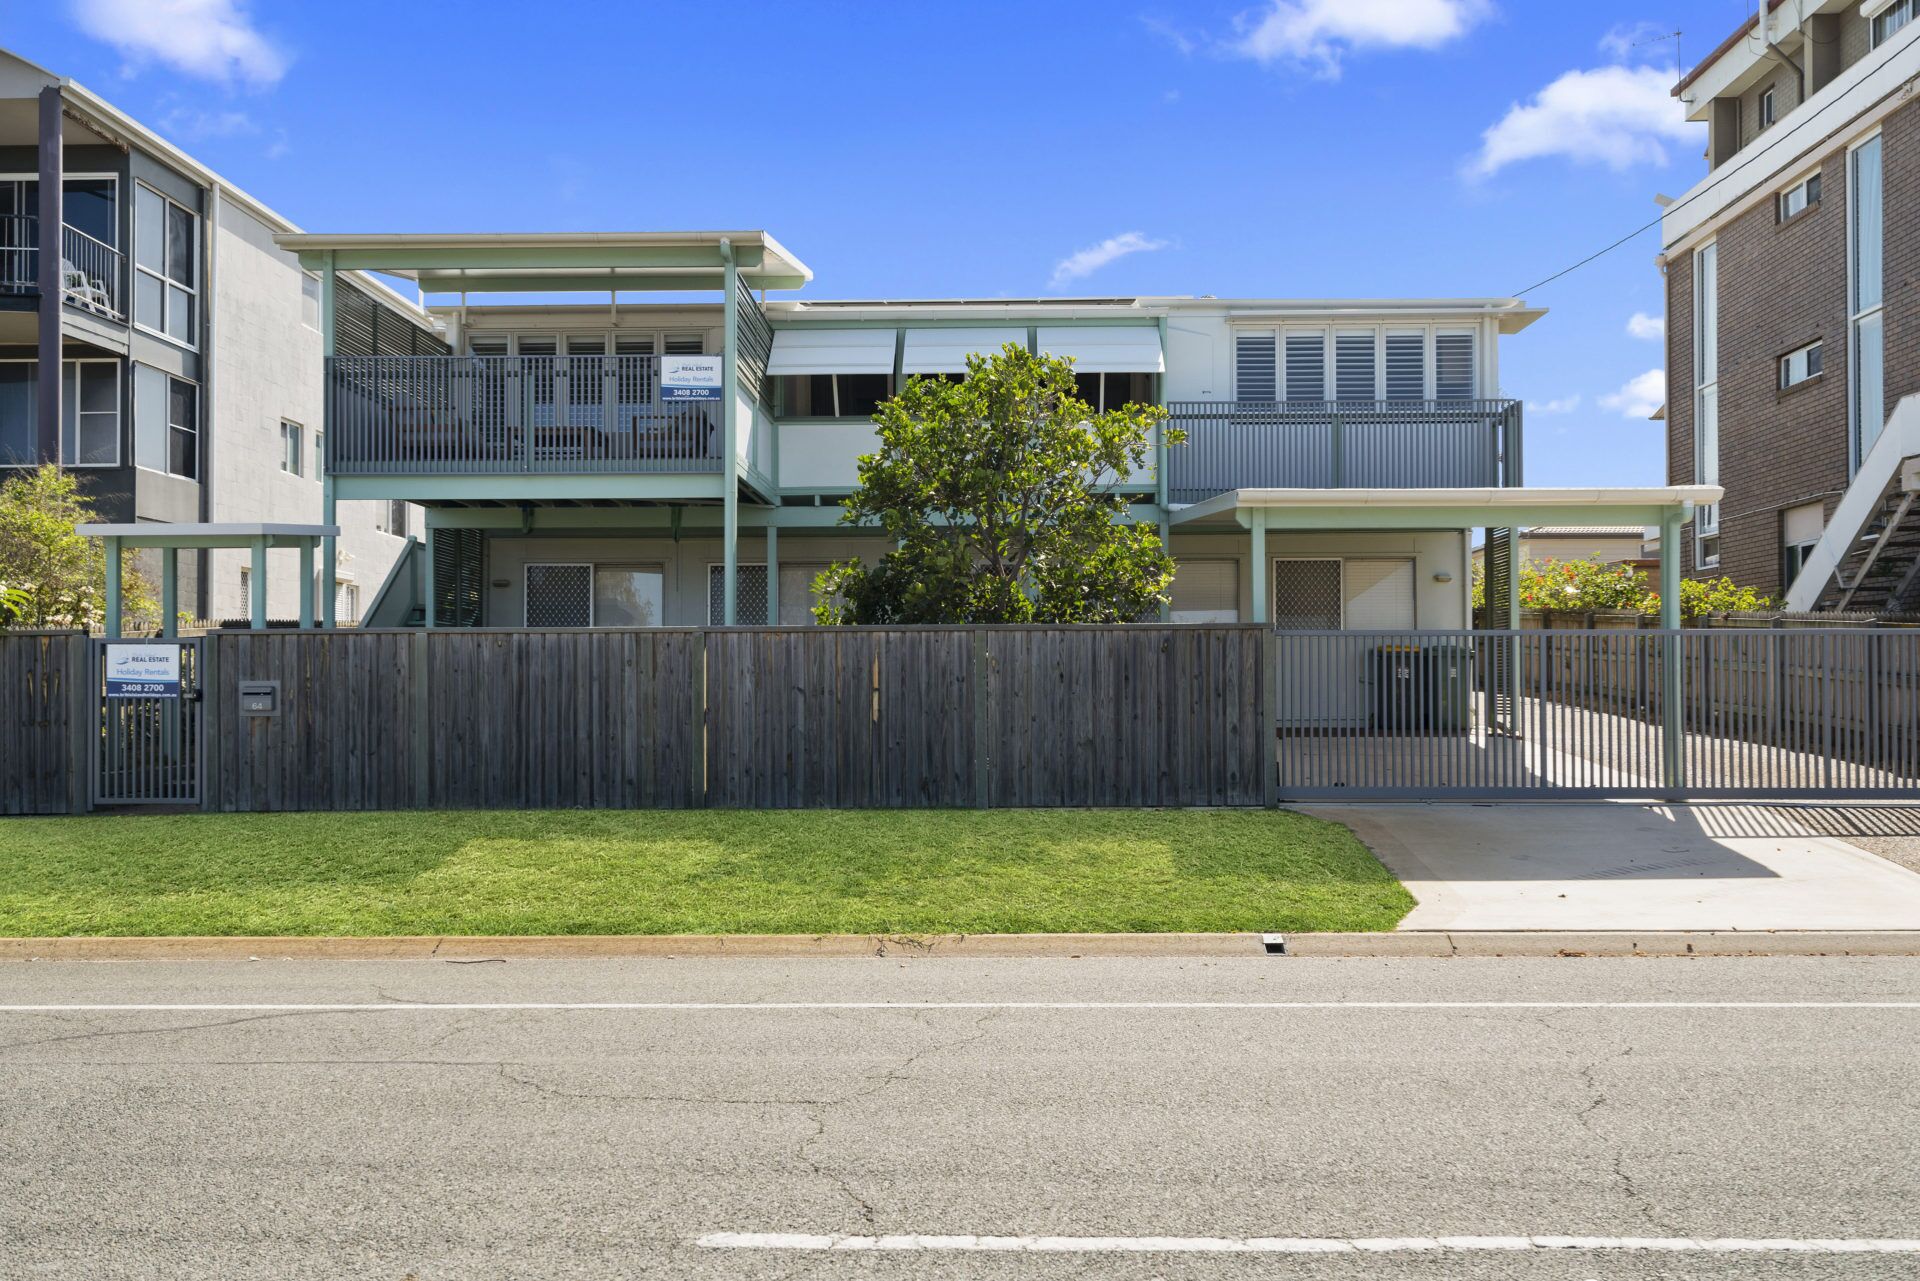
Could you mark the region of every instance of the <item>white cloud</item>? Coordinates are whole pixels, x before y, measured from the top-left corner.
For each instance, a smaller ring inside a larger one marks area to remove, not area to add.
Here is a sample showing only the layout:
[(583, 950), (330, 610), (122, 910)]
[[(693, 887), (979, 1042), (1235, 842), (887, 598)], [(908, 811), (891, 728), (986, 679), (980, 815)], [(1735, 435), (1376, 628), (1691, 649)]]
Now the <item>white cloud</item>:
[(1119, 259), (1135, 253), (1155, 251), (1167, 247), (1167, 241), (1148, 238), (1144, 233), (1133, 231), (1111, 237), (1097, 244), (1077, 251), (1058, 263), (1053, 272), (1052, 283), (1055, 287), (1085, 277)]
[(1636, 312), (1627, 320), (1626, 329), (1629, 335), (1637, 339), (1649, 341), (1663, 341), (1666, 335), (1666, 322), (1664, 316), (1653, 316), (1643, 312)]
[(1582, 163), (1600, 163), (1620, 172), (1641, 164), (1667, 165), (1670, 146), (1696, 147), (1703, 141), (1701, 126), (1686, 121), (1680, 102), (1671, 96), (1670, 73), (1651, 67), (1610, 66), (1591, 70), (1568, 70), (1527, 103), (1513, 105), (1504, 117), (1484, 132), (1482, 149), (1468, 167), (1473, 176), (1487, 177), (1514, 163), (1558, 155)]
[(226, 83), (241, 81), (260, 88), (274, 84), (286, 73), (288, 57), (254, 27), (243, 0), (70, 0), (73, 17), (83, 32), (116, 47), (134, 68), (150, 60), (195, 77)]
[(1647, 21), (1641, 21), (1636, 23), (1615, 25), (1599, 42), (1599, 48), (1617, 61), (1629, 61), (1637, 58), (1651, 60), (1659, 58), (1664, 52), (1670, 62), (1674, 51), (1665, 47), (1681, 33), (1670, 31), (1666, 25)]
[(1240, 14), (1235, 20), (1236, 35), (1226, 43), (1226, 52), (1270, 65), (1278, 63), (1311, 67), (1326, 77), (1338, 77), (1343, 57), (1351, 51), (1370, 48), (1435, 48), (1460, 37), (1492, 12), (1489, 0), (1269, 0), (1265, 9)]
[(160, 119), (161, 131), (177, 138), (193, 139), (228, 138), (259, 133), (259, 127), (246, 112), (238, 111), (211, 112), (189, 107), (176, 107), (166, 112)]
[(1537, 402), (1527, 402), (1525, 408), (1527, 413), (1543, 415), (1560, 415), (1574, 412), (1580, 405), (1582, 397), (1577, 393), (1562, 398)]
[(1649, 418), (1666, 402), (1666, 376), (1662, 369), (1652, 369), (1631, 379), (1617, 391), (1600, 397), (1599, 402), (1604, 408), (1618, 412), (1623, 418), (1643, 420)]

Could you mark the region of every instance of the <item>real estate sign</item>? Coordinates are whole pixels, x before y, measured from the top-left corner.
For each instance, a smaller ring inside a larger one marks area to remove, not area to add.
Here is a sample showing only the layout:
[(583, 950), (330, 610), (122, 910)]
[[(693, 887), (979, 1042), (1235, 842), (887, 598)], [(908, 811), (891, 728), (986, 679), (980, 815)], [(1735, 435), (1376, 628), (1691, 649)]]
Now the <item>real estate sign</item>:
[(180, 698), (181, 647), (177, 644), (157, 643), (109, 644), (106, 648), (106, 693), (108, 697)]
[(679, 356), (661, 356), (660, 394), (664, 401), (717, 401), (722, 398), (723, 378), (723, 357), (717, 355)]

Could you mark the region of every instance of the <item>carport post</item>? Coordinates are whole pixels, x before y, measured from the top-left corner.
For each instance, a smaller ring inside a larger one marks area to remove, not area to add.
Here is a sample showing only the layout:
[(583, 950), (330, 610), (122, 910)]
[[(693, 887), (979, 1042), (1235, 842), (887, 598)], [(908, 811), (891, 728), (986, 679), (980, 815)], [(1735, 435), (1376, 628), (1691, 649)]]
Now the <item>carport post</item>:
[(1266, 513), (1264, 508), (1256, 508), (1251, 512), (1250, 547), (1252, 565), (1251, 592), (1252, 621), (1257, 624), (1268, 623), (1268, 574), (1266, 550)]
[(107, 636), (116, 638), (121, 636), (123, 597), (122, 570), (121, 563), (122, 553), (121, 542), (118, 537), (109, 536), (104, 539), (105, 563), (105, 632)]
[(1663, 752), (1663, 782), (1668, 799), (1681, 800), (1684, 785), (1683, 764), (1684, 725), (1682, 713), (1682, 676), (1680, 578), (1679, 555), (1682, 513), (1676, 509), (1667, 512), (1662, 518), (1660, 557), (1660, 623), (1664, 633), (1661, 649)]
[(302, 629), (311, 629), (314, 625), (315, 588), (314, 583), (314, 547), (312, 539), (302, 539), (299, 548), (300, 570), (299, 624)]
[(266, 541), (264, 537), (256, 537), (251, 540), (250, 599), (250, 628), (257, 631), (267, 629), (267, 575)]
[(770, 519), (765, 529), (766, 626), (780, 626), (778, 526)]
[(177, 638), (178, 631), (178, 548), (168, 546), (160, 549), (162, 576), (162, 615), (161, 624), (163, 637), (170, 639)]

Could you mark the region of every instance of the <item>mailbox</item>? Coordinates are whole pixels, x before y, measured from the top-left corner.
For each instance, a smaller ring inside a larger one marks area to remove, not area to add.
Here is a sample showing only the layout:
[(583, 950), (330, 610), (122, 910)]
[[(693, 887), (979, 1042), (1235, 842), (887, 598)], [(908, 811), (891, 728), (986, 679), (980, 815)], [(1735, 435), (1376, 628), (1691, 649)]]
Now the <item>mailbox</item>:
[(239, 689), (241, 714), (245, 716), (277, 716), (280, 709), (280, 683), (276, 681), (241, 681)]

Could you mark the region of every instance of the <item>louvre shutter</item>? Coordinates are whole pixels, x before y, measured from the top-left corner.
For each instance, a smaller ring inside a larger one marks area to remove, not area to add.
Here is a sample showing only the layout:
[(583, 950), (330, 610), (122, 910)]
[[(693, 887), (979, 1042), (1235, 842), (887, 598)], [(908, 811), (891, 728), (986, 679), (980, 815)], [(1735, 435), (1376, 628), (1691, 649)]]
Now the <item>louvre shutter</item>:
[(1475, 359), (1475, 337), (1471, 332), (1439, 333), (1435, 340), (1435, 397), (1442, 400), (1470, 400), (1476, 397)]
[(1235, 359), (1235, 396), (1238, 401), (1268, 402), (1278, 400), (1275, 335), (1269, 333), (1241, 333), (1236, 336)]
[(1340, 333), (1336, 335), (1336, 399), (1343, 401), (1374, 401), (1377, 395), (1376, 374), (1376, 337), (1373, 330)]
[(1385, 393), (1388, 400), (1421, 400), (1425, 398), (1425, 379), (1424, 358), (1425, 334), (1420, 331), (1390, 332), (1385, 337)]
[(1326, 341), (1323, 333), (1294, 333), (1286, 336), (1286, 375), (1285, 398), (1290, 401), (1323, 401), (1327, 400), (1326, 365)]
[(357, 286), (347, 281), (339, 281), (337, 289), (335, 315), (335, 352), (341, 356), (370, 356), (375, 354), (375, 308), (371, 298)]

